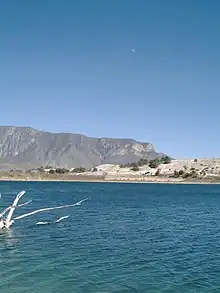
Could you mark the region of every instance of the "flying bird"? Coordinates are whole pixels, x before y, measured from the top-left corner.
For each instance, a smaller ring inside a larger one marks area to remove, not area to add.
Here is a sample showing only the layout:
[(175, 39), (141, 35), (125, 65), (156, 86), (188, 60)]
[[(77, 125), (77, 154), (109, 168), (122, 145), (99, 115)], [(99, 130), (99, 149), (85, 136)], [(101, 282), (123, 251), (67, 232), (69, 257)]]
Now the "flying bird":
[(135, 55), (136, 51), (133, 47), (132, 49), (129, 50), (134, 53)]

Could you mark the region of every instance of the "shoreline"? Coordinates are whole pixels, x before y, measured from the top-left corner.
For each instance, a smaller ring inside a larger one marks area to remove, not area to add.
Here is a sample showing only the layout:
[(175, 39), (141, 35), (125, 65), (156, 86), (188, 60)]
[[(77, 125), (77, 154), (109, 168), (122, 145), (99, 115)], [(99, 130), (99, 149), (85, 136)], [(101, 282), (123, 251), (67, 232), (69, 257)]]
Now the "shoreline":
[(195, 185), (199, 184), (212, 185), (220, 184), (220, 182), (218, 181), (206, 180), (208, 181), (200, 180), (191, 180), (193, 181), (187, 180), (174, 180), (170, 178), (169, 179), (165, 178), (161, 178), (161, 180), (140, 180), (132, 178), (132, 179), (117, 179), (85, 178), (76, 178), (72, 179), (68, 178), (69, 179), (63, 178), (22, 178), (4, 177), (0, 177), (0, 182), (66, 182), (71, 183), (75, 182), (94, 183), (130, 183), (151, 184), (172, 184)]

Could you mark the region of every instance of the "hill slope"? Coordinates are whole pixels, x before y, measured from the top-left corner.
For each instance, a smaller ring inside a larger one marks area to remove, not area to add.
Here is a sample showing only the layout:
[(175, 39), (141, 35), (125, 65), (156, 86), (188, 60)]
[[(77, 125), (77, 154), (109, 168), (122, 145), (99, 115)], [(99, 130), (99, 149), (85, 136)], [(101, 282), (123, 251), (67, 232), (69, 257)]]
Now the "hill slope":
[(82, 166), (88, 168), (102, 164), (110, 163), (113, 164), (125, 164), (125, 163), (137, 161), (141, 158), (153, 158), (164, 155), (156, 152), (152, 144), (148, 143), (141, 143), (131, 139), (96, 138), (87, 137), (87, 136), (79, 134), (61, 133), (54, 133), (39, 131), (35, 129), (28, 127), (0, 126), (0, 169), (19, 168), (30, 168), (48, 165), (65, 167), (69, 168)]

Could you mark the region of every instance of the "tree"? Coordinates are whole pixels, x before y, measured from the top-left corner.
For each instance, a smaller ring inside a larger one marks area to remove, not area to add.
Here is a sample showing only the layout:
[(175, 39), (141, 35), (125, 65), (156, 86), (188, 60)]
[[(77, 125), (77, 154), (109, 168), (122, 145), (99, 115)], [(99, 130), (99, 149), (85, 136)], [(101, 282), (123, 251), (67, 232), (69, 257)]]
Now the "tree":
[(150, 160), (148, 164), (149, 167), (152, 168), (156, 168), (160, 165), (160, 161), (157, 159), (152, 159), (154, 160)]
[(160, 159), (160, 160), (162, 164), (167, 164), (171, 163), (171, 158), (169, 156), (165, 156)]

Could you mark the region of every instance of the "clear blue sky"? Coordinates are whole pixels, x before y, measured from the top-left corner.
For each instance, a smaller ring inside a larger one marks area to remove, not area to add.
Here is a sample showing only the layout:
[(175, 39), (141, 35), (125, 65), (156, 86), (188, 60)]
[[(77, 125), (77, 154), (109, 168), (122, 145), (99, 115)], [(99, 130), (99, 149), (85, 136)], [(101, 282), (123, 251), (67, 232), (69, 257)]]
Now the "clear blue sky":
[[(1, 104), (0, 125), (32, 126), (38, 129), (59, 132), (76, 132), (99, 137), (131, 137), (139, 140), (153, 143), (158, 151), (163, 151), (175, 157), (209, 157), (220, 156), (220, 137), (219, 133), (220, 117), (220, 1), (216, 0), (150, 0), (82, 0), (78, 1), (34, 0), (1, 0), (0, 5), (0, 88)], [(130, 50), (134, 48), (135, 53)]]

